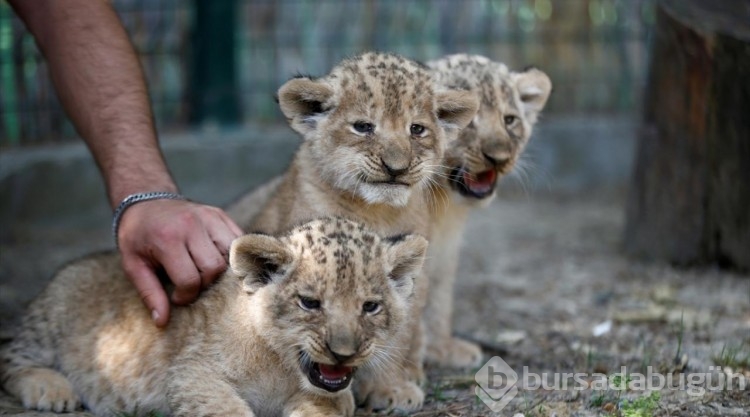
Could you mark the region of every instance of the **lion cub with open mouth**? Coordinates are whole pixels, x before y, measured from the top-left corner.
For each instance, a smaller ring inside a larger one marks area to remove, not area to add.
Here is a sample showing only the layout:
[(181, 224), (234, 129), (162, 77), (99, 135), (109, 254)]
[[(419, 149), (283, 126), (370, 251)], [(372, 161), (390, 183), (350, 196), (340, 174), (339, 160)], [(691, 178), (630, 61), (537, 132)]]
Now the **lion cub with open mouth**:
[(75, 410), (81, 403), (99, 416), (157, 413), (181, 416), (352, 416), (355, 405), (349, 385), (358, 368), (387, 372), (392, 353), (388, 342), (405, 330), (416, 278), (422, 266), (427, 241), (416, 234), (382, 238), (355, 222), (341, 218), (325, 218), (304, 224), (279, 238), (257, 234), (242, 236), (232, 243), (229, 270), (191, 306), (177, 307), (167, 329), (158, 329), (122, 271), (117, 254), (97, 254), (65, 266), (31, 306), (16, 337), (0, 353), (0, 381), (7, 391), (20, 399), (27, 408), (63, 412)]
[[(274, 234), (302, 220), (331, 214), (343, 216), (361, 221), (377, 233), (387, 235), (414, 232), (430, 238), (430, 194), (447, 146), (472, 119), (479, 105), (478, 99), (469, 91), (435, 88), (431, 74), (424, 66), (398, 55), (370, 52), (343, 60), (322, 78), (297, 77), (284, 84), (278, 91), (279, 106), (293, 128), (305, 139), (273, 194), (249, 225), (240, 223), (242, 228)], [(423, 348), (421, 316), (427, 290), (427, 280), (417, 280), (409, 321), (410, 331), (406, 336), (392, 341), (402, 368), (385, 379), (372, 375), (357, 380), (354, 389), (359, 405), (375, 410), (391, 408), (409, 411), (421, 408), (424, 400), (422, 358)]]

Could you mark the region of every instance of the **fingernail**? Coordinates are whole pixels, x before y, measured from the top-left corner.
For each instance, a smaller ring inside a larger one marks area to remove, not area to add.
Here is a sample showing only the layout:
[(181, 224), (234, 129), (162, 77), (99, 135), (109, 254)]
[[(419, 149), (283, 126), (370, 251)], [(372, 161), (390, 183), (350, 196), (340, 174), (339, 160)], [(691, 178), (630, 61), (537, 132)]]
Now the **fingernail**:
[(152, 310), (152, 320), (156, 322), (159, 318), (160, 316), (157, 310)]

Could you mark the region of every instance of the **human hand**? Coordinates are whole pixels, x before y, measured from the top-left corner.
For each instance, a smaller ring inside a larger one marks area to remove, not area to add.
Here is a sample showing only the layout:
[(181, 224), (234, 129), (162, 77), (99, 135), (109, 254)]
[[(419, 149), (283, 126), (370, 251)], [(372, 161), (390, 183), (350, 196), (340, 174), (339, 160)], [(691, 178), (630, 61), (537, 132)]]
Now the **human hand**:
[(188, 304), (197, 298), (201, 290), (205, 289), (226, 269), (229, 248), (232, 241), (243, 232), (221, 209), (182, 200), (152, 200), (138, 203), (128, 208), (123, 214), (119, 224), (118, 239), (123, 267), (129, 279), (136, 288), (143, 302), (150, 311), (157, 326), (164, 327), (169, 321), (169, 299), (156, 274), (162, 268), (175, 286), (171, 299), (176, 304)]

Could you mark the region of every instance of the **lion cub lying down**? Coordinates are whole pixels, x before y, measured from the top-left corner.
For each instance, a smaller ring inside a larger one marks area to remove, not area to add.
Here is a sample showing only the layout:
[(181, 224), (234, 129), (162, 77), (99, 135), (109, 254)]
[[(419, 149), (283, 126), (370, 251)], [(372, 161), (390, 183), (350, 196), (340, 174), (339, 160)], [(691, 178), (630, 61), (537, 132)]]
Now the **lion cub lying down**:
[(230, 267), (221, 279), (190, 307), (177, 307), (167, 329), (156, 328), (134, 289), (125, 277), (116, 254), (97, 254), (63, 267), (43, 293), (32, 304), (15, 339), (0, 354), (0, 383), (28, 408), (61, 412), (75, 410), (80, 403), (100, 416), (157, 412), (179, 416), (351, 416), (355, 408), (349, 384), (357, 368), (389, 371), (389, 341), (407, 328), (404, 323), (411, 304), (414, 280), (422, 266), (427, 241), (413, 234), (383, 239), (353, 221), (327, 217), (306, 224), (281, 237), (253, 234), (238, 238), (231, 246)]

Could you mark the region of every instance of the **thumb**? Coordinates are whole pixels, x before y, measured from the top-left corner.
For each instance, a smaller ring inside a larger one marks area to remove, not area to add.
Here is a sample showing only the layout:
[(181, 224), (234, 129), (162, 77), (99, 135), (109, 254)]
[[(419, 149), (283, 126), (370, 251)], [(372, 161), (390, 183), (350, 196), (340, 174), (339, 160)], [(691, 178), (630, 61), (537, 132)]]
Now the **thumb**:
[(158, 327), (165, 327), (169, 320), (169, 301), (165, 291), (156, 275), (149, 265), (139, 258), (132, 260), (123, 255), (123, 267), (129, 279), (136, 289), (143, 303), (149, 310), (153, 320)]

